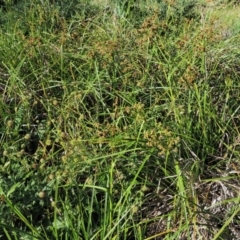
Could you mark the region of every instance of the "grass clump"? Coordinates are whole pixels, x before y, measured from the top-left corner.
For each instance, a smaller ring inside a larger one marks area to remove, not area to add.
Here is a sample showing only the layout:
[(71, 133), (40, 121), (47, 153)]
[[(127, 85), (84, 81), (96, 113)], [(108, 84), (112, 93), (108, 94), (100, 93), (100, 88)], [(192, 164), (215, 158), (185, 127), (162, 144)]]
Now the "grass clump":
[(0, 235), (9, 239), (229, 239), (238, 238), (239, 200), (238, 196), (239, 142), (239, 27), (221, 19), (221, 11), (235, 11), (228, 3), (221, 3), (221, 8), (198, 1), (106, 1), (28, 1), (6, 2), (1, 10), (0, 43), (0, 90), (1, 94), (0, 109), (1, 113), (0, 130), (0, 210), (1, 214)]

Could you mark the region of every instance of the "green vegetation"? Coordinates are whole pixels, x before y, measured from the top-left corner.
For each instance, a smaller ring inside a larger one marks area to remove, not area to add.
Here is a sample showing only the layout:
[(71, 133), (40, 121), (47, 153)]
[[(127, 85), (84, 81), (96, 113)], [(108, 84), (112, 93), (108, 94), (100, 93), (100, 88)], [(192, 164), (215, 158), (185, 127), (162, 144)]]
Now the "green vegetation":
[(240, 143), (240, 47), (239, 5), (234, 7), (228, 1), (219, 1), (212, 5), (211, 1), (167, 0), (141, 0), (137, 1), (97, 0), (7, 1), (0, 1), (0, 200), (0, 237), (4, 239), (102, 239), (128, 240), (173, 239), (239, 239), (240, 211), (239, 205)]

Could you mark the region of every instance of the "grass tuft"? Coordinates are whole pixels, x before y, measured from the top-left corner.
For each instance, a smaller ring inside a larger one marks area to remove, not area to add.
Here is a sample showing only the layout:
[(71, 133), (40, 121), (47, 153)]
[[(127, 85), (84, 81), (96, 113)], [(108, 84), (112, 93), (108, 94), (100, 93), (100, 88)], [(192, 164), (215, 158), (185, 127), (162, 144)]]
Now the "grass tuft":
[(5, 239), (146, 239), (239, 239), (239, 209), (239, 107), (240, 103), (239, 80), (239, 6), (232, 1), (161, 1), (157, 0), (145, 1), (86, 0), (54, 1), (19, 0), (15, 1), (0, 1), (0, 209), (0, 236)]

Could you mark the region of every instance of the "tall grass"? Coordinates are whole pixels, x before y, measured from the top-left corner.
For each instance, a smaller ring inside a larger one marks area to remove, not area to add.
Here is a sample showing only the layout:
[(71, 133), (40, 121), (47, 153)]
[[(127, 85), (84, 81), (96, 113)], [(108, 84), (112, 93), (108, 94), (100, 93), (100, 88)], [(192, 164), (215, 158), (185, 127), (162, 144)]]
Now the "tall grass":
[(238, 194), (239, 158), (239, 30), (237, 24), (231, 25), (230, 16), (226, 22), (221, 17), (221, 11), (236, 11), (228, 4), (212, 6), (199, 1), (110, 1), (30, 1), (7, 2), (1, 9), (0, 48), (0, 90), (1, 94), (0, 109), (0, 172), (0, 235), (7, 239), (191, 239), (237, 239), (237, 227), (239, 220)]

